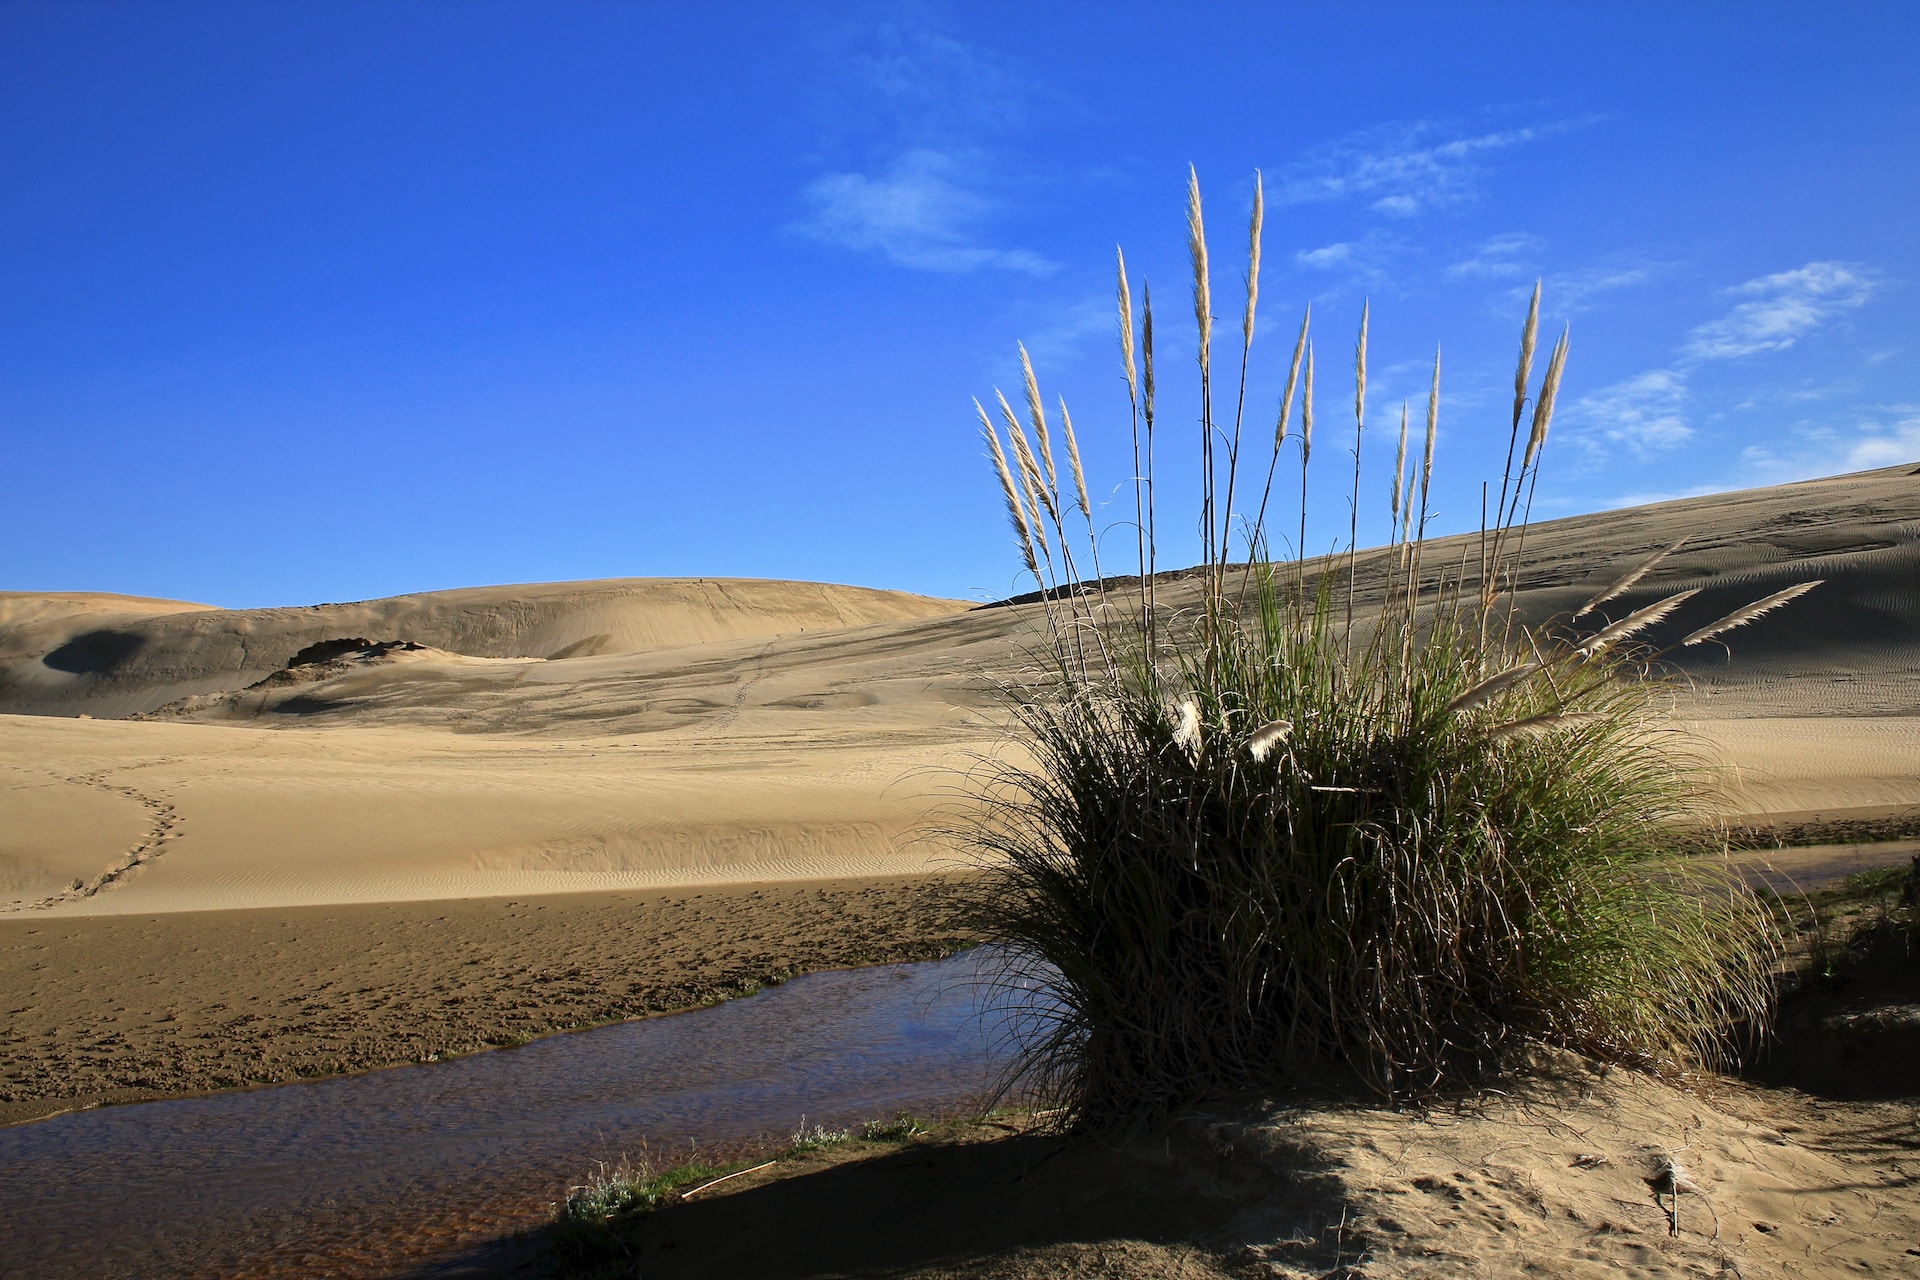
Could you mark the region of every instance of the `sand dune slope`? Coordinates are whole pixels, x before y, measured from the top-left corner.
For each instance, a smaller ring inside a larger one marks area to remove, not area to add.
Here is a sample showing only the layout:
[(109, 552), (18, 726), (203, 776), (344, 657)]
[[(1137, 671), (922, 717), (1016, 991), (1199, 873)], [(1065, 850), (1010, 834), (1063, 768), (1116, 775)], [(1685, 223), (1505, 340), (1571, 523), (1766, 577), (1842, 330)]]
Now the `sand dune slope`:
[(951, 862), (946, 846), (916, 838), (962, 760), (944, 748), (895, 744), (822, 750), (747, 742), (690, 751), (683, 740), (516, 741), (408, 730), (313, 731), (0, 717), (0, 802), (9, 817), (0, 852), (0, 913), (100, 914), (407, 900), (920, 872)]
[(78, 597), (0, 596), (0, 712), (116, 717), (152, 709), (185, 696), (242, 688), (278, 670), (309, 645), (344, 638), (410, 641), (473, 657), (563, 659), (951, 614), (964, 605), (905, 593), (812, 583), (721, 579), (637, 579), (461, 589), (355, 603), (231, 611), (184, 605), (138, 610), (125, 597), (103, 597), (97, 608), (62, 607)]

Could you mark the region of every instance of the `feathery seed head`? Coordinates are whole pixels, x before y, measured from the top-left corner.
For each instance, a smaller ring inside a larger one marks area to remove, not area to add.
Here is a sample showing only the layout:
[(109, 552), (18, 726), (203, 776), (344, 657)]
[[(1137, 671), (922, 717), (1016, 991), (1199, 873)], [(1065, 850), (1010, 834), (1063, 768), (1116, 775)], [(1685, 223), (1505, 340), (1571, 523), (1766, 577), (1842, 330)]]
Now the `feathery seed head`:
[(1022, 342), (1018, 346), (1030, 419), (1039, 445), (1039, 455), (1044, 464), (1048, 487), (1057, 494), (1058, 489), (1056, 471), (1050, 443), (1050, 437), (1036, 379), (1027, 350)]
[(1293, 353), (1278, 416), (1273, 450), (1277, 454), (1287, 435), (1292, 403), (1301, 370), (1303, 355), (1306, 348), (1311, 309), (1309, 304), (1304, 315)]
[(1492, 730), (1488, 736), (1495, 740), (1519, 738), (1540, 738), (1556, 732), (1567, 731), (1596, 722), (1602, 718), (1597, 713), (1581, 712), (1566, 712), (1537, 715), (1502, 725)]
[(1537, 331), (1541, 284), (1536, 280), (1524, 325), (1515, 380), (1515, 394), (1513, 410), (1513, 427), (1516, 431), (1523, 413), (1537, 335)]
[(1441, 360), (1439, 347), (1437, 347), (1427, 412), (1426, 428), (1421, 477), (1421, 506), (1424, 511), (1430, 483), (1437, 430)]
[(1292, 722), (1284, 720), (1275, 720), (1264, 725), (1249, 738), (1246, 744), (1248, 752), (1256, 762), (1264, 762), (1291, 734)]
[(1137, 401), (1139, 392), (1135, 355), (1133, 323), (1129, 283), (1123, 252), (1116, 245), (1117, 273), (1117, 307), (1119, 318), (1119, 333), (1125, 371), (1130, 397)]
[(1699, 588), (1692, 588), (1669, 596), (1634, 613), (1588, 638), (1575, 651), (1578, 655), (1590, 657), (1598, 654), (1614, 643), (1656, 624), (1678, 608), (1680, 604), (1698, 593)]
[(1018, 489), (997, 434), (985, 409), (976, 398), (974, 402), (991, 458), (1006, 501), (1010, 522), (1014, 529), (1024, 560), (1036, 579), (1040, 578), (1039, 569), (1026, 516)]
[(1528, 445), (1523, 461), (1523, 466), (1532, 464), (1546, 440), (1569, 344), (1570, 330), (1564, 330), (1551, 355), (1536, 405)]
[(1313, 349), (1310, 341), (1306, 352), (1304, 377), (1302, 393), (1302, 461), (1304, 466), (1310, 456), (1313, 427)]
[(1249, 347), (1253, 337), (1261, 253), (1261, 239), (1263, 219), (1263, 192), (1260, 172), (1256, 170), (1255, 185), (1249, 231), (1249, 263), (1246, 284), (1246, 302), (1243, 323), (1243, 340)]
[(1394, 525), (1398, 529), (1403, 513), (1403, 497), (1411, 495), (1405, 491), (1405, 480), (1406, 449), (1409, 423), (1409, 409), (1404, 400), (1391, 491), (1391, 514)]
[(1686, 543), (1690, 535), (1685, 535), (1669, 546), (1661, 549), (1644, 558), (1610, 585), (1586, 601), (1571, 617), (1576, 620), (1590, 612), (1600, 605), (1622, 594), (1641, 580), (1666, 557)]
[(1682, 647), (1691, 646), (1712, 639), (1725, 632), (1745, 625), (1801, 596), (1822, 584), (1824, 580), (1813, 580), (1794, 585), (1734, 611), (1722, 618), (1688, 635), (1682, 642)]
[(1538, 661), (1529, 661), (1505, 669), (1476, 683), (1448, 703), (1445, 709), (1448, 713), (1459, 713), (1481, 704), (1513, 684), (1541, 669), (1543, 664)]
[(1190, 697), (1181, 701), (1176, 709), (1176, 722), (1173, 735), (1174, 742), (1186, 753), (1190, 760), (1198, 761), (1202, 745), (1200, 712), (1197, 701)]
[(1193, 290), (1195, 313), (1199, 332), (1198, 359), (1204, 378), (1210, 368), (1211, 312), (1208, 258), (1204, 232), (1200, 191), (1196, 172), (1191, 164), (1187, 212), (1190, 254), (1193, 272)]
[(1364, 409), (1367, 373), (1367, 341), (1369, 310), (1369, 303), (1363, 301), (1363, 310), (1355, 350), (1356, 385), (1355, 398), (1356, 430), (1362, 429), (1364, 421)]
[(1144, 416), (1150, 428), (1153, 420), (1155, 385), (1153, 355), (1153, 324), (1151, 306), (1150, 286), (1143, 281), (1143, 306), (1141, 340), (1142, 362), (1142, 380)]
[(1090, 503), (1080, 453), (1074, 431), (1064, 398), (1060, 398), (1059, 404), (1064, 436), (1079, 506), (1084, 516), (1091, 521)]
[(1039, 511), (1042, 506), (1058, 520), (1058, 511), (1024, 430), (1003, 394), (996, 389), (996, 397), (1009, 434), (1009, 439), (1022, 484), (1031, 502), (1036, 504), (1034, 513), (1035, 533), (1045, 550), (1044, 529), (1040, 527)]

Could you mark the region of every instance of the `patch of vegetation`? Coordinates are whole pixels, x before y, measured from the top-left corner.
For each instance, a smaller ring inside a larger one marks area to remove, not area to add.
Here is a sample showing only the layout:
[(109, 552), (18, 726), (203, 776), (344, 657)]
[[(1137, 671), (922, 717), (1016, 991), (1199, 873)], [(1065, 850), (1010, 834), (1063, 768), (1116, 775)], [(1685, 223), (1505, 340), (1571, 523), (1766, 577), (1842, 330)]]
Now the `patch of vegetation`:
[[(1120, 343), (1133, 420), (1138, 577), (1109, 588), (1072, 421), (1059, 411), (1067, 466), (1057, 468), (1046, 410), (1024, 348), (1026, 421), (996, 395), (1007, 442), (976, 403), (1023, 562), (1042, 590), (1046, 639), (1031, 678), (1008, 692), (1026, 761), (990, 765), (976, 837), (997, 877), (981, 898), (986, 930), (1010, 954), (1009, 986), (1038, 993), (1020, 1035), (1026, 1082), (1075, 1122), (1102, 1127), (1230, 1091), (1340, 1078), (1396, 1100), (1428, 1097), (1512, 1065), (1541, 1043), (1664, 1071), (1721, 1061), (1730, 1027), (1765, 1025), (1773, 998), (1774, 918), (1726, 865), (1704, 812), (1704, 778), (1669, 725), (1652, 635), (1695, 592), (1679, 591), (1637, 608), (1615, 605), (1672, 547), (1635, 564), (1572, 616), (1530, 629), (1515, 617), (1515, 569), (1568, 346), (1563, 335), (1531, 395), (1539, 290), (1523, 328), (1507, 462), (1475, 555), (1429, 565), (1425, 532), (1440, 398), (1436, 360), (1423, 455), (1410, 469), (1404, 408), (1391, 483), (1391, 541), (1362, 559), (1357, 543), (1361, 443), (1365, 432), (1367, 312), (1356, 345), (1350, 525), (1345, 553), (1275, 562), (1264, 525), (1282, 452), (1299, 451), (1301, 546), (1306, 543), (1314, 357), (1303, 319), (1269, 452), (1241, 430), (1257, 295), (1261, 202), (1256, 185), (1237, 392), (1231, 423), (1215, 420), (1208, 257), (1197, 181), (1187, 211), (1200, 379), (1199, 601), (1183, 611), (1162, 605), (1155, 574), (1155, 378), (1150, 297), (1136, 316), (1124, 260), (1119, 273)], [(1671, 647), (1714, 641), (1819, 585), (1800, 583), (1695, 629)], [(1302, 430), (1288, 436), (1296, 388)]]
[(861, 1137), (870, 1142), (904, 1142), (916, 1137), (925, 1135), (931, 1131), (926, 1124), (917, 1118), (905, 1115), (889, 1120), (869, 1120), (861, 1126)]
[(802, 1160), (817, 1153), (891, 1147), (935, 1135), (936, 1127), (915, 1117), (904, 1115), (892, 1118), (869, 1120), (854, 1130), (801, 1123), (783, 1150), (769, 1160), (690, 1161), (657, 1168), (647, 1156), (597, 1166), (584, 1183), (571, 1189), (547, 1229), (554, 1251), (571, 1276), (628, 1275), (635, 1254), (634, 1235), (649, 1214), (730, 1176), (777, 1164)]
[(748, 1162), (736, 1161), (713, 1164), (695, 1161), (656, 1170), (647, 1159), (634, 1164), (624, 1157), (615, 1165), (600, 1164), (584, 1184), (570, 1189), (547, 1233), (561, 1259), (576, 1265), (594, 1265), (631, 1257), (624, 1230), (638, 1217), (651, 1212), (691, 1188), (749, 1167)]
[(789, 1156), (802, 1154), (844, 1144), (852, 1140), (852, 1134), (848, 1129), (830, 1130), (816, 1123), (810, 1130), (803, 1116), (799, 1127), (791, 1137), (785, 1154)]
[(1831, 990), (1867, 973), (1879, 973), (1920, 960), (1920, 856), (1909, 862), (1851, 874), (1832, 887), (1803, 894), (1766, 896), (1789, 941), (1789, 964), (1784, 985), (1788, 992)]

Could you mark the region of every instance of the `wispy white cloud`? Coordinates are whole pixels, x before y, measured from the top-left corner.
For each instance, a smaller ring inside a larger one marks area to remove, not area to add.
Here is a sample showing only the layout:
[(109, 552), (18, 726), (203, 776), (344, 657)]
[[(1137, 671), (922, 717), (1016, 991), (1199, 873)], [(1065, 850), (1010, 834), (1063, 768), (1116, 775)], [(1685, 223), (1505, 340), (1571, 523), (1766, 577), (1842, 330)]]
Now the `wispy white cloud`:
[(1878, 407), (1841, 426), (1811, 422), (1795, 423), (1787, 445), (1755, 445), (1742, 450), (1741, 462), (1750, 480), (1763, 483), (1781, 483), (1920, 461), (1920, 404), (1895, 404)]
[(1431, 209), (1460, 204), (1475, 198), (1488, 157), (1522, 146), (1567, 127), (1561, 124), (1524, 127), (1465, 136), (1453, 135), (1436, 122), (1384, 125), (1323, 144), (1280, 171), (1274, 197), (1279, 205), (1362, 200), (1376, 212), (1397, 217), (1411, 217)]
[(1037, 252), (1003, 243), (994, 226), (1010, 212), (1005, 193), (1012, 165), (994, 149), (994, 140), (1018, 127), (1047, 89), (1009, 56), (955, 36), (937, 8), (892, 6), (880, 22), (840, 26), (823, 51), (836, 68), (822, 89), (824, 152), (835, 154), (799, 192), (805, 212), (789, 229), (820, 242), (851, 250), (879, 254), (905, 268), (941, 272), (1001, 270), (1041, 275), (1055, 266)]
[(1109, 295), (1085, 295), (1070, 302), (1049, 302), (1044, 312), (1045, 319), (1038, 327), (1023, 330), (1020, 336), (1036, 366), (1044, 372), (1045, 367), (1068, 358), (1092, 335), (1113, 335), (1116, 324), (1115, 302)]
[(1632, 265), (1613, 264), (1599, 266), (1552, 275), (1547, 283), (1551, 289), (1555, 307), (1565, 315), (1588, 310), (1600, 295), (1623, 289), (1639, 287), (1653, 282), (1663, 269), (1649, 264)]
[[(1727, 292), (1736, 301), (1724, 314), (1691, 329), (1672, 366), (1647, 371), (1580, 398), (1570, 412), (1574, 434), (1589, 451), (1603, 452), (1606, 443), (1624, 444), (1643, 456), (1678, 446), (1695, 434), (1686, 414), (1692, 380), (1705, 364), (1787, 349), (1821, 325), (1869, 301), (1877, 287), (1870, 273), (1856, 265), (1813, 261), (1801, 267), (1749, 281)], [(1783, 479), (1842, 472), (1883, 465), (1866, 459), (1910, 447), (1899, 429), (1868, 424), (1851, 446), (1832, 442), (1820, 427), (1799, 434), (1802, 442), (1825, 442), (1783, 458), (1763, 448), (1749, 448), (1745, 458), (1758, 479)], [(1587, 287), (1619, 287), (1644, 280), (1643, 269), (1626, 269), (1613, 282), (1602, 276)], [(1824, 390), (1770, 393), (1768, 402), (1785, 403), (1822, 398)], [(1760, 406), (1761, 398), (1750, 394), (1734, 408), (1747, 411)]]
[(1310, 250), (1299, 251), (1294, 255), (1296, 263), (1304, 267), (1323, 270), (1344, 267), (1353, 261), (1353, 244), (1349, 242), (1338, 242)]
[(1294, 252), (1291, 256), (1295, 268), (1336, 276), (1335, 287), (1359, 286), (1371, 289), (1386, 283), (1395, 276), (1394, 267), (1416, 251), (1395, 234), (1376, 229), (1352, 239), (1334, 242)]
[(1810, 262), (1802, 267), (1752, 280), (1729, 292), (1742, 299), (1723, 316), (1696, 327), (1690, 334), (1684, 352), (1696, 360), (1729, 359), (1788, 348), (1819, 325), (1870, 300), (1876, 283), (1858, 266), (1834, 262)]
[(1662, 369), (1645, 372), (1580, 397), (1567, 414), (1576, 437), (1590, 449), (1606, 442), (1625, 445), (1642, 455), (1669, 449), (1686, 441), (1694, 433), (1684, 417), (1688, 393), (1686, 374), (1678, 370)]
[(1499, 279), (1514, 278), (1534, 274), (1534, 268), (1531, 264), (1537, 261), (1545, 246), (1539, 237), (1523, 232), (1510, 232), (1492, 237), (1478, 245), (1470, 255), (1451, 264), (1444, 270), (1448, 278), (1486, 278)]
[(811, 212), (795, 229), (817, 240), (856, 250), (880, 252), (902, 266), (928, 271), (962, 272), (991, 267), (1037, 275), (1051, 271), (1054, 265), (1039, 255), (1025, 250), (992, 247), (981, 240), (982, 225), (997, 211), (997, 203), (985, 193), (978, 166), (936, 150), (920, 149), (907, 152), (880, 173), (843, 172), (824, 175), (808, 185), (803, 196)]

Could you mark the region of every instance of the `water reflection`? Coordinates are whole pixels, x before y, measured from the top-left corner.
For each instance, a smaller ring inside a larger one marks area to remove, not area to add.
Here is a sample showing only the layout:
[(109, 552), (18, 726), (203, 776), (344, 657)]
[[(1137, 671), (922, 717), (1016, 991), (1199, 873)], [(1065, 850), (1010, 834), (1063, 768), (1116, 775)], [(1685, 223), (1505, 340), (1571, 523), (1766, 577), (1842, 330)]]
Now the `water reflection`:
[(835, 1125), (900, 1113), (951, 1114), (965, 1109), (992, 1080), (991, 1046), (1005, 1022), (982, 1002), (978, 953), (937, 963), (818, 974), (712, 1009), (550, 1038), (516, 1049), (320, 1082), (82, 1112), (0, 1131), (0, 1271), (33, 1277), (394, 1275), (544, 1217), (549, 1203), (595, 1159), (768, 1139), (793, 1132), (802, 1118)]

